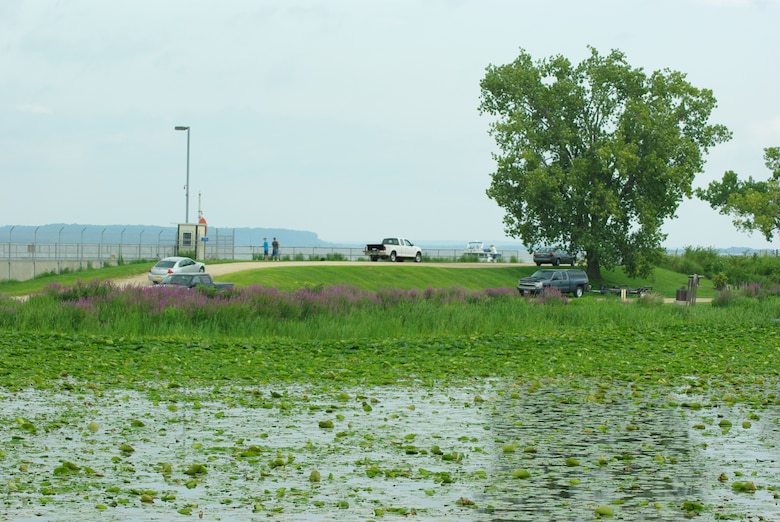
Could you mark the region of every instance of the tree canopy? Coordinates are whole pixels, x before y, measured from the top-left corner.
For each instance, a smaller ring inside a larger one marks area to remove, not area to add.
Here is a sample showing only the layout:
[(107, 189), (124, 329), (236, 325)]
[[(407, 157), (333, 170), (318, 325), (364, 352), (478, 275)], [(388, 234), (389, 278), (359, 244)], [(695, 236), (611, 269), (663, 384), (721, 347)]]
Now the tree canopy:
[(776, 147), (764, 148), (764, 158), (766, 167), (772, 172), (770, 180), (764, 181), (754, 181), (751, 175), (747, 181), (740, 181), (734, 171), (727, 171), (720, 182), (711, 182), (705, 190), (697, 188), (696, 195), (709, 203), (712, 208), (717, 210), (724, 215), (732, 215), (735, 226), (744, 231), (758, 231), (762, 233), (767, 241), (771, 241), (775, 233), (780, 231), (780, 148)]
[(694, 88), (683, 73), (665, 70), (646, 75), (641, 68), (631, 68), (622, 52), (615, 50), (603, 57), (592, 47), (590, 56), (577, 66), (561, 55), (535, 62), (524, 49), (510, 65), (488, 66), (481, 82), (480, 113), (494, 116), (489, 132), (501, 151), (492, 155), (498, 165), (486, 194), (505, 210), (504, 225), (508, 236), (520, 238), (530, 251), (541, 245), (559, 245), (585, 255), (589, 275), (599, 280), (601, 267), (609, 268), (622, 263), (630, 275), (648, 275), (662, 251), (661, 244), (666, 236), (660, 231), (665, 219), (673, 218), (682, 198), (691, 197), (694, 177), (703, 170), (704, 156), (710, 147), (731, 138), (727, 127), (707, 123), (716, 103), (711, 90)]

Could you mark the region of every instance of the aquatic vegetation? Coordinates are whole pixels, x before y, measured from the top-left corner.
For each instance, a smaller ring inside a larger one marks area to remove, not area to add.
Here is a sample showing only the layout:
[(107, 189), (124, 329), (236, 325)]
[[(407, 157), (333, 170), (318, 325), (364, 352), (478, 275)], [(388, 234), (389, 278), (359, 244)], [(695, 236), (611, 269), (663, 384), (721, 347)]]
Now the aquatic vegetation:
[[(0, 466), (3, 512), (9, 519), (29, 517), (31, 505), (41, 517), (80, 521), (95, 516), (116, 520), (176, 518), (177, 514), (224, 520), (261, 518), (365, 520), (396, 515), (429, 520), (570, 519), (672, 520), (696, 516), (705, 519), (773, 518), (780, 488), (780, 393), (780, 343), (771, 300), (746, 305), (744, 316), (737, 308), (636, 306), (585, 299), (571, 300), (564, 306), (538, 305), (507, 291), (426, 290), (365, 292), (357, 289), (312, 287), (290, 293), (260, 287), (224, 294), (153, 288), (117, 291), (109, 286), (87, 285), (77, 289), (50, 288), (24, 303), (4, 302), (0, 317)], [(368, 321), (385, 336), (354, 335), (356, 324)], [(276, 323), (288, 328), (286, 337), (266, 334)], [(233, 324), (241, 325), (239, 335), (229, 335)], [(332, 322), (336, 329), (317, 335)]]
[[(56, 514), (60, 520), (82, 520), (100, 505), (112, 519), (169, 518), (173, 512), (199, 514), (211, 519), (251, 519), (251, 514), (273, 517), (366, 520), (377, 514), (417, 514), (429, 520), (590, 519), (594, 516), (638, 520), (671, 520), (692, 512), (718, 518), (770, 518), (776, 507), (775, 491), (780, 482), (780, 469), (759, 463), (777, 461), (780, 407), (751, 402), (725, 406), (716, 400), (722, 389), (699, 397), (706, 406), (695, 415), (682, 415), (681, 395), (663, 386), (646, 386), (638, 399), (629, 382), (547, 378), (538, 380), (496, 380), (452, 386), (334, 386), (327, 383), (192, 387), (173, 387), (151, 382), (138, 391), (108, 387), (3, 391), (0, 438), (6, 442), (0, 470), (8, 479), (4, 494), (4, 511), (10, 518), (21, 516), (32, 502), (40, 514)], [(691, 424), (720, 415), (741, 419), (756, 408), (763, 412), (755, 429), (723, 434), (713, 421), (703, 434), (691, 429)], [(319, 430), (317, 413), (329, 411), (335, 430)], [(39, 430), (33, 434), (11, 421), (23, 413)], [(101, 419), (101, 429), (94, 433), (83, 430), (85, 415)], [(608, 402), (593, 401), (592, 391), (604, 387)], [(527, 442), (533, 442), (533, 451), (505, 451)], [(142, 416), (146, 425), (130, 427), (127, 419)], [(629, 434), (621, 428), (630, 422), (639, 428)], [(368, 400), (375, 405), (370, 413), (361, 407)], [(758, 392), (761, 386), (747, 385), (747, 392)], [(477, 394), (485, 400), (477, 404), (470, 399)], [(337, 399), (343, 392), (351, 397), (346, 402)], [(175, 403), (181, 406), (176, 412), (165, 406)], [(117, 452), (122, 444), (134, 451)]]

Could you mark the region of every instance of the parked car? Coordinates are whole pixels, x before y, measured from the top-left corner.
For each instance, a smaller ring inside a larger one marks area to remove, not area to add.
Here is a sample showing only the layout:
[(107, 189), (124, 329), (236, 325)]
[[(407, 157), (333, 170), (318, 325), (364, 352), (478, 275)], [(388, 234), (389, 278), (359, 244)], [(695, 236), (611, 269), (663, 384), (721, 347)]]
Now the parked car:
[(533, 262), (538, 266), (545, 264), (550, 264), (554, 266), (558, 266), (562, 264), (569, 264), (574, 267), (576, 263), (576, 255), (568, 253), (562, 250), (551, 248), (540, 248), (533, 253)]
[(398, 237), (392, 237), (388, 238), (384, 238), (381, 243), (375, 244), (367, 244), (364, 250), (364, 254), (369, 257), (371, 261), (376, 261), (380, 259), (386, 259), (392, 262), (401, 262), (405, 259), (412, 259), (418, 263), (422, 261), (422, 250), (419, 246), (415, 246), (412, 242), (407, 239)]
[(231, 282), (215, 282), (209, 274), (203, 273), (190, 274), (180, 273), (166, 275), (159, 283), (160, 286), (182, 286), (188, 288), (195, 288), (199, 286), (209, 287), (213, 287), (219, 290), (232, 290), (235, 284)]
[(148, 278), (152, 283), (157, 284), (166, 276), (170, 274), (183, 273), (200, 273), (205, 272), (205, 263), (194, 261), (193, 259), (186, 257), (173, 256), (164, 258), (157, 262), (149, 271)]
[(518, 290), (521, 295), (529, 294), (534, 295), (540, 294), (546, 288), (556, 288), (562, 293), (570, 293), (578, 298), (591, 289), (588, 276), (584, 271), (576, 269), (545, 269), (537, 271), (529, 277), (521, 278), (518, 282)]

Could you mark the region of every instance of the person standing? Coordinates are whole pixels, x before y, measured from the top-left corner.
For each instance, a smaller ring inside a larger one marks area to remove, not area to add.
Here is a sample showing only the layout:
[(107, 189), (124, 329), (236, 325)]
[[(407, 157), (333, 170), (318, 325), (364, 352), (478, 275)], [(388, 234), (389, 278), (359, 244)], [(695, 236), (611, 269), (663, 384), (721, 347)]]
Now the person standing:
[(263, 244), (264, 260), (268, 260), (269, 250), (269, 244), (267, 240), (267, 237), (263, 237)]
[(279, 259), (279, 250), (280, 246), (279, 242), (276, 237), (274, 237), (271, 246), (272, 244), (272, 260), (278, 261)]

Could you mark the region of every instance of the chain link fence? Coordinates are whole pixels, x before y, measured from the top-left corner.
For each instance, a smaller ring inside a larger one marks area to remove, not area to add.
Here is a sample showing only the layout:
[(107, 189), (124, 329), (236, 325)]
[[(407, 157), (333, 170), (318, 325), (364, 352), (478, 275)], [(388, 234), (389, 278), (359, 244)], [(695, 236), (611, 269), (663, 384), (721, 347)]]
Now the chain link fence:
[[(192, 252), (180, 252), (175, 237), (163, 237), (162, 233), (146, 234), (142, 231), (137, 237), (129, 241), (113, 242), (10, 242), (0, 243), (0, 267), (6, 266), (0, 269), (0, 281), (24, 281), (48, 273), (60, 274), (66, 271), (75, 271), (146, 260), (151, 263), (162, 258), (177, 255), (193, 256)], [(204, 245), (205, 257), (203, 261), (229, 260), (240, 261), (263, 260), (263, 247), (259, 245), (236, 245), (234, 230), (213, 229)], [(280, 253), (282, 261), (368, 261), (361, 247), (317, 246), (282, 246)], [(463, 261), (463, 249), (423, 249), (426, 261)], [(531, 262), (531, 255), (522, 250), (499, 250), (502, 263), (514, 262), (525, 263)]]

